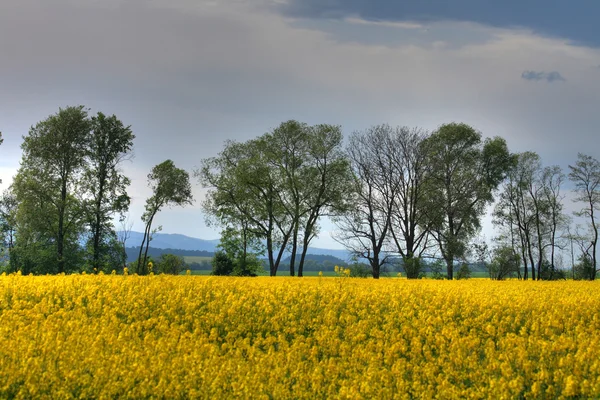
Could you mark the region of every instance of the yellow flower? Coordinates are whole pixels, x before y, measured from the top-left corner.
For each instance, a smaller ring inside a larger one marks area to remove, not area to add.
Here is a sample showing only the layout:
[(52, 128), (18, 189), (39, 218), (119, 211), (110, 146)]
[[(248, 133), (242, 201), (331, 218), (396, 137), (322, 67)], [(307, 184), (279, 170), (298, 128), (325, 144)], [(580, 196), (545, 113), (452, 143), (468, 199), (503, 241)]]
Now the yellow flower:
[(157, 275), (153, 277), (132, 275), (125, 280), (103, 275), (25, 276), (14, 274), (0, 276), (0, 337), (7, 338), (7, 346), (0, 346), (0, 398), (179, 398), (422, 398), (600, 398), (600, 344), (597, 333), (600, 329), (597, 305), (600, 301), (600, 282), (540, 282), (473, 280), (464, 281), (343, 279), (351, 270), (337, 267), (339, 279), (258, 277), (250, 278)]

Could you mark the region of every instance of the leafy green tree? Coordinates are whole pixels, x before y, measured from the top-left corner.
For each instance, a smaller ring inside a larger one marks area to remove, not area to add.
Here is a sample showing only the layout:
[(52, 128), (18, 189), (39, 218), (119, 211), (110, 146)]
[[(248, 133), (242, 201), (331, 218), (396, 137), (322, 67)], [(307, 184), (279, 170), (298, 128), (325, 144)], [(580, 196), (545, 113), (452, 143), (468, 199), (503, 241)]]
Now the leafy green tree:
[(523, 277), (526, 281), (529, 276), (529, 265), (531, 268), (531, 279), (536, 280), (535, 244), (537, 228), (541, 228), (541, 213), (536, 212), (536, 207), (532, 197), (536, 197), (538, 204), (541, 191), (539, 183), (539, 176), (541, 165), (539, 156), (533, 152), (524, 152), (513, 155), (513, 163), (507, 174), (507, 179), (494, 210), (494, 222), (497, 226), (504, 227), (507, 232), (505, 236), (509, 237), (514, 252), (519, 253), (523, 264)]
[[(84, 173), (83, 188), (89, 197), (86, 206), (87, 217), (90, 231), (91, 264), (95, 271), (100, 271), (102, 265), (110, 255), (111, 247), (117, 243), (113, 240), (114, 232), (112, 221), (115, 214), (124, 215), (128, 208), (130, 200), (126, 190), (131, 181), (123, 175), (119, 167), (122, 162), (131, 156), (134, 136), (129, 126), (125, 126), (115, 115), (106, 117), (103, 113), (99, 113), (91, 119), (91, 133)], [(111, 265), (109, 269), (114, 269), (115, 265)]]
[(318, 232), (318, 221), (321, 216), (338, 213), (347, 208), (352, 177), (349, 164), (341, 148), (341, 130), (338, 126), (324, 125), (309, 126), (295, 121), (287, 121), (271, 132), (256, 139), (241, 143), (227, 142), (223, 151), (216, 157), (203, 160), (202, 167), (195, 172), (203, 186), (210, 189), (203, 207), (205, 211), (219, 226), (239, 230), (240, 236), (249, 235), (265, 241), (271, 277), (276, 275), (282, 257), (291, 242), (292, 256), (290, 264), (290, 273), (295, 274), (296, 249), (301, 247), (298, 275), (302, 275), (303, 266), (309, 244)]
[(460, 280), (465, 279), (469, 279), (471, 276), (471, 270), (469, 266), (466, 262), (462, 262), (457, 270), (456, 279)]
[(317, 236), (319, 227), (318, 223), (321, 216), (334, 216), (344, 214), (350, 209), (353, 177), (349, 161), (342, 147), (342, 132), (339, 126), (321, 124), (310, 127), (307, 152), (307, 165), (302, 177), (305, 183), (304, 190), (304, 218), (302, 226), (302, 249), (298, 271), (298, 276), (303, 276), (303, 265), (309, 245), (313, 238)]
[(493, 201), (493, 192), (504, 179), (511, 164), (511, 158), (504, 139), (498, 138), (482, 140), (481, 134), (468, 125), (460, 123), (451, 123), (443, 125), (423, 142), (427, 153), (426, 161), (431, 169), (427, 182), (427, 205), (430, 230), (437, 243), (441, 254), (446, 263), (448, 280), (453, 278), (454, 262), (465, 257), (467, 243), (480, 227), (481, 218), (485, 212), (485, 207)]
[(212, 275), (229, 276), (233, 271), (234, 267), (234, 263), (231, 257), (227, 255), (228, 254), (224, 251), (221, 250), (216, 252), (212, 260)]
[(250, 238), (244, 235), (245, 229), (239, 230), (227, 228), (222, 233), (219, 248), (223, 250), (232, 261), (233, 265), (232, 274), (238, 276), (256, 276), (262, 269), (262, 264), (257, 255), (264, 250), (264, 247), (259, 239), (255, 237)]
[(573, 280), (592, 280), (592, 278), (595, 274), (593, 263), (593, 258), (588, 254), (583, 253), (578, 257), (578, 261), (574, 267)]
[[(591, 238), (583, 253), (589, 255), (591, 262), (591, 267), (586, 266), (586, 269), (589, 273), (585, 279), (593, 280), (596, 278), (597, 270), (597, 259), (596, 252), (598, 241), (598, 226), (597, 217), (595, 213), (600, 207), (600, 162), (591, 156), (579, 153), (577, 162), (574, 166), (569, 165), (570, 172), (568, 177), (575, 185), (575, 189), (576, 197), (574, 201), (585, 203), (581, 210), (575, 213), (578, 216), (587, 218), (589, 222), (589, 226), (591, 233)], [(589, 260), (583, 260), (587, 263)]]
[(186, 269), (186, 265), (185, 261), (183, 257), (172, 254), (162, 254), (159, 258), (157, 264), (157, 272), (167, 274), (178, 275)]
[(21, 253), (26, 248), (52, 248), (54, 253), (54, 262), (46, 263), (48, 270), (38, 272), (65, 272), (79, 267), (81, 260), (72, 258), (78, 252), (78, 240), (84, 229), (84, 209), (80, 195), (82, 191), (82, 179), (86, 153), (89, 145), (90, 123), (87, 112), (83, 106), (62, 108), (55, 114), (40, 122), (31, 128), (22, 145), (23, 155), (20, 167), (14, 179), (13, 188), (19, 207), (17, 214), (17, 241), (23, 239), (23, 245), (20, 249)]
[(282, 194), (279, 198), (282, 209), (287, 217), (283, 221), (288, 224), (291, 230), (291, 255), (289, 263), (290, 276), (295, 276), (296, 259), (301, 238), (300, 226), (307, 213), (305, 201), (306, 195), (306, 181), (303, 175), (306, 170), (307, 162), (306, 156), (309, 139), (309, 125), (294, 120), (290, 120), (282, 123), (271, 132), (264, 135), (259, 139), (263, 144), (266, 160), (277, 178)]
[(487, 264), (489, 276), (493, 280), (502, 280), (510, 276), (519, 272), (520, 262), (520, 257), (511, 246), (504, 245), (495, 248), (493, 251), (493, 256), (491, 262)]
[(203, 186), (209, 189), (202, 205), (209, 225), (216, 224), (230, 231), (237, 231), (239, 236), (244, 236), (250, 240), (257, 238), (265, 241), (270, 275), (275, 276), (292, 233), (293, 225), (288, 218), (282, 203), (283, 188), (274, 169), (269, 167), (269, 159), (265, 154), (264, 148), (268, 144), (259, 139), (242, 143), (227, 141), (224, 150), (216, 157), (204, 159), (200, 168), (194, 174)]
[(11, 188), (4, 190), (0, 198), (0, 236), (2, 248), (1, 253), (7, 254), (10, 261), (11, 257), (11, 254), (15, 246), (16, 222), (16, 214), (18, 205), (16, 197)]
[(147, 255), (152, 233), (152, 223), (157, 213), (165, 206), (180, 206), (191, 205), (193, 201), (193, 197), (189, 180), (189, 175), (185, 170), (177, 168), (172, 160), (167, 160), (154, 167), (148, 177), (148, 182), (153, 194), (146, 200), (145, 211), (142, 216), (142, 220), (145, 224), (144, 236), (140, 248), (136, 272), (139, 274), (147, 274)]

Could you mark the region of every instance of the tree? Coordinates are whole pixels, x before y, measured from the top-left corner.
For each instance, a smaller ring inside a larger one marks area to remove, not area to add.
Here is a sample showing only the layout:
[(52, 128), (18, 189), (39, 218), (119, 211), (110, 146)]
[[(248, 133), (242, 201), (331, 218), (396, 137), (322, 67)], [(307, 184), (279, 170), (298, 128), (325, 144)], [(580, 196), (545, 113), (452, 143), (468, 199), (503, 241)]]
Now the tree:
[(389, 256), (385, 251), (390, 229), (391, 216), (396, 187), (392, 183), (391, 176), (393, 172), (389, 154), (384, 150), (385, 144), (392, 134), (391, 129), (388, 125), (381, 125), (370, 128), (363, 132), (354, 132), (351, 136), (346, 150), (354, 173), (352, 205), (347, 213), (338, 216), (335, 220), (339, 230), (336, 234), (335, 239), (349, 250), (355, 258), (359, 257), (368, 260), (374, 278), (379, 278), (381, 267), (388, 262)]
[(130, 199), (126, 191), (130, 181), (119, 169), (120, 164), (131, 156), (134, 136), (129, 126), (125, 126), (115, 115), (108, 117), (99, 112), (91, 121), (91, 134), (84, 174), (83, 187), (89, 197), (86, 206), (87, 217), (90, 230), (91, 263), (94, 270), (100, 271), (103, 263), (101, 258), (106, 258), (110, 251), (111, 238), (114, 234), (114, 228), (112, 222), (113, 216), (117, 213), (123, 216), (129, 207)]
[(13, 251), (15, 246), (16, 224), (16, 216), (18, 204), (16, 197), (11, 188), (4, 190), (0, 199), (0, 236), (2, 248), (2, 251), (7, 253), (12, 267), (14, 267), (13, 260), (14, 262)]
[(185, 270), (186, 266), (185, 260), (182, 256), (178, 256), (173, 254), (162, 254), (159, 258), (157, 264), (157, 271), (160, 273), (167, 274), (178, 275)]
[[(301, 244), (302, 248), (297, 275), (302, 276), (303, 265), (309, 244), (318, 231), (318, 220), (322, 215), (339, 213), (347, 207), (351, 178), (349, 164), (341, 148), (341, 130), (338, 126), (324, 125), (309, 126), (293, 121), (287, 121), (272, 132), (244, 143), (227, 142), (223, 151), (216, 157), (203, 160), (202, 167), (195, 172), (202, 185), (210, 189), (203, 207), (209, 219), (226, 228), (240, 230), (240, 236), (249, 235), (265, 241), (271, 277), (276, 275), (281, 259), (291, 240), (293, 250)], [(293, 262), (290, 266), (291, 275), (295, 272)], [(292, 251), (294, 263), (296, 252)]]
[(227, 228), (221, 232), (220, 243), (218, 247), (224, 251), (234, 264), (231, 273), (238, 276), (256, 276), (258, 272), (262, 269), (262, 264), (257, 255), (265, 250), (261, 241), (256, 236), (246, 235), (246, 229), (237, 230), (232, 228)]
[(427, 153), (426, 161), (432, 170), (427, 179), (427, 206), (430, 211), (428, 215), (431, 231), (438, 244), (440, 252), (446, 263), (448, 279), (452, 279), (455, 259), (464, 258), (468, 240), (480, 227), (480, 220), (485, 211), (485, 206), (493, 201), (493, 193), (505, 177), (512, 161), (505, 142), (502, 138), (487, 139), (482, 142), (481, 134), (466, 124), (452, 123), (442, 126), (424, 141)]
[(291, 237), (291, 255), (289, 263), (290, 277), (295, 275), (296, 258), (298, 250), (300, 237), (300, 227), (307, 212), (305, 201), (306, 193), (306, 183), (304, 174), (306, 170), (307, 162), (306, 156), (309, 139), (309, 125), (294, 120), (290, 120), (282, 123), (271, 132), (264, 135), (260, 138), (267, 162), (277, 179), (280, 187), (278, 199), (286, 217), (283, 221), (289, 224)]
[(306, 183), (304, 200), (306, 212), (303, 227), (303, 246), (298, 271), (298, 276), (303, 276), (303, 265), (310, 242), (318, 233), (318, 222), (321, 216), (333, 216), (345, 213), (351, 206), (349, 199), (351, 192), (352, 174), (349, 161), (343, 151), (342, 146), (342, 135), (340, 126), (322, 124), (311, 127), (309, 131), (309, 139), (307, 153), (307, 166), (303, 177)]
[(212, 275), (223, 276), (228, 276), (233, 272), (234, 264), (233, 260), (229, 257), (225, 251), (219, 250), (214, 254), (212, 261)]
[(563, 203), (562, 201), (564, 197), (561, 193), (561, 187), (564, 181), (565, 177), (560, 166), (551, 166), (543, 169), (542, 174), (542, 197), (545, 204), (546, 214), (546, 221), (549, 240), (548, 244), (550, 248), (550, 278), (554, 279), (553, 275), (556, 270), (556, 250), (559, 246), (558, 241), (558, 237), (559, 229), (565, 231), (569, 221), (567, 216), (563, 214)]
[(417, 128), (412, 129), (405, 127), (392, 128), (388, 125), (379, 125), (362, 132), (355, 132), (351, 137), (347, 150), (356, 179), (355, 188), (355, 201), (348, 214), (336, 219), (340, 230), (337, 239), (356, 255), (368, 259), (371, 265), (374, 277), (378, 277), (381, 266), (386, 263), (392, 249), (402, 257), (402, 263), (409, 279), (418, 278), (422, 264), (420, 258), (427, 248), (428, 240), (427, 222), (423, 206), (425, 177), (428, 170), (422, 144), (427, 134)]
[(209, 225), (214, 223), (228, 230), (245, 230), (239, 234), (251, 239), (265, 240), (270, 275), (275, 276), (291, 235), (293, 226), (282, 203), (283, 189), (282, 182), (275, 169), (270, 167), (265, 147), (269, 142), (259, 138), (244, 143), (226, 142), (224, 150), (216, 157), (204, 159), (200, 168), (194, 174), (203, 186), (209, 189), (202, 205)]
[(596, 251), (598, 240), (598, 227), (596, 219), (595, 211), (600, 208), (600, 162), (591, 156), (579, 153), (577, 162), (574, 166), (569, 165), (570, 172), (568, 177), (575, 185), (575, 190), (576, 196), (574, 201), (581, 202), (585, 204), (575, 215), (588, 218), (592, 237), (589, 243), (589, 250), (585, 252), (591, 259), (591, 266), (586, 268), (590, 271), (587, 279), (594, 280), (597, 273), (597, 262)]
[[(291, 229), (290, 235), (291, 244), (290, 275), (294, 276), (297, 252), (300, 248), (300, 258), (298, 266), (298, 276), (302, 276), (308, 246), (318, 231), (318, 220), (325, 215), (338, 215), (348, 209), (352, 183), (352, 176), (349, 163), (342, 148), (342, 135), (340, 126), (323, 124), (311, 126), (291, 120), (282, 123), (279, 127), (259, 138), (265, 159), (280, 190), (277, 191), (278, 201), (284, 212), (285, 222)], [(284, 237), (288, 236), (286, 231)]]
[(171, 160), (167, 160), (154, 167), (148, 177), (148, 182), (153, 194), (146, 200), (145, 211), (142, 216), (142, 220), (145, 224), (144, 236), (140, 248), (136, 273), (143, 274), (147, 273), (147, 255), (152, 233), (152, 224), (155, 216), (164, 206), (179, 206), (192, 205), (193, 199), (189, 179), (189, 175), (185, 170), (177, 168)]
[(519, 256), (511, 246), (497, 246), (493, 251), (493, 257), (491, 261), (488, 265), (488, 271), (489, 275), (492, 280), (502, 280), (511, 275), (518, 273), (520, 264)]
[(535, 206), (532, 202), (531, 193), (538, 193), (537, 187), (536, 181), (541, 167), (539, 156), (533, 152), (526, 152), (513, 155), (513, 163), (507, 175), (507, 180), (494, 211), (494, 222), (498, 225), (507, 227), (512, 249), (520, 254), (524, 269), (523, 279), (527, 280), (529, 275), (528, 265), (530, 265), (532, 279), (536, 280), (536, 269), (534, 259), (535, 231), (537, 215), (535, 211)]
[(130, 237), (133, 226), (133, 221), (130, 220), (129, 212), (124, 218), (122, 216), (120, 219), (120, 228), (117, 234), (117, 238), (120, 248), (122, 249), (121, 262), (119, 266), (119, 269), (126, 266), (128, 255), (127, 257), (126, 245), (127, 241)]
[[(22, 145), (23, 155), (21, 166), (14, 179), (13, 187), (19, 206), (17, 216), (19, 220), (17, 236), (28, 240), (42, 246), (54, 248), (55, 264), (50, 271), (64, 272), (69, 268), (75, 268), (80, 261), (72, 258), (78, 247), (77, 241), (84, 228), (84, 214), (80, 195), (82, 186), (81, 181), (87, 148), (89, 143), (90, 125), (87, 112), (83, 106), (63, 108), (31, 128)], [(67, 258), (75, 262), (67, 265)]]
[(403, 127), (397, 129), (392, 137), (386, 141), (383, 151), (390, 155), (390, 163), (392, 168), (389, 174), (391, 181), (390, 186), (394, 188), (394, 195), (390, 197), (391, 205), (390, 231), (396, 251), (400, 254), (408, 279), (415, 279), (419, 277), (423, 263), (421, 258), (430, 247), (430, 227), (431, 221), (428, 216), (429, 210), (427, 202), (427, 180), (432, 166), (427, 163), (427, 143), (428, 133), (417, 128), (411, 129)]

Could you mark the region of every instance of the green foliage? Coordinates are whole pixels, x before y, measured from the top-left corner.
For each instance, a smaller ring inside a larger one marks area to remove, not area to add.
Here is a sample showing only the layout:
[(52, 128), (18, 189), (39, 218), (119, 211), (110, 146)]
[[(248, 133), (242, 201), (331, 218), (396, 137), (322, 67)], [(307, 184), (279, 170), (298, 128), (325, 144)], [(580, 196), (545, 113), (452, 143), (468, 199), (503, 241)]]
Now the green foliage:
[(592, 257), (588, 254), (583, 254), (578, 257), (578, 261), (574, 267), (574, 280), (591, 280), (595, 279), (595, 271)]
[(130, 199), (126, 191), (130, 181), (120, 170), (119, 165), (131, 155), (134, 136), (131, 129), (114, 116), (108, 117), (101, 113), (91, 118), (91, 132), (84, 169), (82, 189), (87, 193), (88, 198), (84, 203), (87, 221), (90, 233), (88, 246), (90, 250), (88, 259), (94, 270), (98, 271), (108, 268), (113, 269), (114, 265), (108, 265), (105, 259), (114, 257), (111, 253), (114, 249), (114, 245), (119, 243), (114, 236), (113, 218), (115, 214), (123, 215), (129, 207)]
[[(22, 143), (23, 156), (20, 167), (14, 179), (13, 188), (18, 203), (16, 240), (24, 242), (19, 251), (29, 253), (35, 249), (43, 249), (52, 248), (54, 252), (54, 266), (48, 265), (45, 271), (66, 272), (78, 269), (84, 260), (73, 260), (73, 254), (83, 255), (78, 250), (74, 253), (66, 250), (76, 248), (78, 239), (85, 229), (85, 220), (84, 209), (81, 197), (83, 193), (82, 174), (89, 142), (90, 122), (87, 112), (82, 106), (64, 108), (32, 127)], [(38, 257), (26, 257), (33, 260)]]
[(237, 231), (229, 227), (222, 232), (220, 243), (218, 247), (227, 254), (228, 258), (232, 260), (233, 266), (230, 274), (237, 276), (255, 276), (262, 271), (262, 264), (257, 255), (263, 248), (262, 243), (253, 235), (247, 230)]
[(584, 249), (585, 254), (589, 255), (590, 260), (581, 261), (582, 266), (586, 279), (593, 280), (596, 278), (597, 266), (596, 251), (598, 243), (598, 224), (596, 211), (600, 210), (600, 161), (590, 156), (579, 153), (575, 166), (569, 165), (570, 172), (568, 177), (575, 185), (575, 190), (577, 197), (573, 200), (584, 203), (583, 207), (576, 215), (587, 218), (589, 226), (592, 232), (589, 249)]
[(145, 228), (143, 240), (141, 245), (136, 270), (138, 274), (147, 274), (147, 254), (152, 232), (152, 222), (157, 213), (165, 206), (180, 206), (191, 205), (193, 201), (193, 197), (189, 180), (189, 174), (184, 170), (176, 167), (172, 160), (167, 160), (154, 167), (148, 176), (148, 184), (152, 191), (152, 195), (146, 200), (145, 211), (142, 216), (142, 220), (145, 224)]
[(446, 275), (443, 272), (445, 268), (445, 263), (441, 260), (435, 260), (433, 263), (429, 264), (430, 276), (433, 279), (439, 280), (444, 279), (446, 279)]
[(459, 267), (456, 275), (456, 279), (460, 280), (463, 279), (469, 279), (471, 276), (471, 271), (467, 263), (463, 262), (464, 263), (461, 263)]
[(513, 249), (509, 246), (500, 246), (494, 249), (493, 257), (491, 262), (487, 264), (489, 276), (493, 280), (502, 280), (519, 272), (520, 262), (519, 255), (515, 253)]
[(558, 269), (551, 265), (549, 261), (544, 260), (540, 272), (540, 280), (566, 280), (567, 276), (565, 271)]
[(424, 266), (421, 259), (417, 257), (412, 257), (414, 258), (409, 258), (402, 260), (402, 266), (405, 273), (408, 279), (420, 279), (423, 275)]
[(201, 168), (194, 173), (204, 187), (210, 188), (203, 206), (205, 212), (209, 217), (208, 222), (237, 231), (242, 235), (252, 236), (265, 241), (270, 274), (275, 276), (285, 249), (290, 245), (293, 257), (290, 261), (290, 272), (294, 274), (296, 250), (300, 249), (301, 257), (306, 254), (309, 243), (318, 233), (318, 221), (322, 214), (344, 212), (347, 208), (352, 177), (348, 161), (341, 149), (342, 137), (340, 127), (329, 125), (310, 126), (296, 121), (287, 121), (272, 131), (256, 139), (241, 143), (227, 142), (223, 151), (216, 157), (203, 160)]
[(0, 257), (10, 257), (15, 244), (16, 227), (16, 215), (18, 207), (18, 202), (11, 187), (3, 192), (0, 198)]
[(228, 256), (226, 252), (222, 251), (217, 251), (214, 256), (212, 262), (212, 275), (217, 275), (226, 276), (231, 275), (234, 269), (234, 263), (232, 259)]
[(171, 254), (162, 254), (159, 259), (155, 267), (156, 272), (159, 273), (178, 275), (186, 269), (186, 265), (185, 261), (183, 257)]
[(438, 243), (442, 257), (446, 260), (448, 278), (452, 280), (454, 260), (465, 257), (468, 240), (479, 230), (481, 218), (485, 212), (485, 206), (493, 201), (493, 192), (503, 180), (513, 161), (508, 151), (505, 140), (498, 137), (482, 141), (481, 134), (466, 124), (451, 123), (442, 126), (427, 139), (423, 143), (427, 156), (426, 162), (431, 172), (427, 177), (426, 200), (431, 230)]
[(348, 268), (350, 271), (350, 277), (361, 278), (367, 278), (371, 276), (372, 276), (372, 268), (368, 265), (364, 263), (353, 263), (348, 266)]

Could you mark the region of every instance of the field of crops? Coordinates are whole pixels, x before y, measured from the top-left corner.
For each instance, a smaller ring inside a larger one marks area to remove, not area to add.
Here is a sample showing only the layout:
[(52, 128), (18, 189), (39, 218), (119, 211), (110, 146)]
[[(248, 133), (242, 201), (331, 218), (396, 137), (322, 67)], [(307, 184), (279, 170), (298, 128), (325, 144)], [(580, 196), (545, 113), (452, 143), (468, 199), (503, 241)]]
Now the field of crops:
[(465, 281), (408, 281), (403, 279), (301, 278), (227, 278), (192, 276), (35, 276), (0, 276), (0, 398), (230, 398), (409, 398), (413, 397), (468, 398), (559, 398), (600, 396), (600, 283), (591, 282), (494, 282), (482, 279)]

